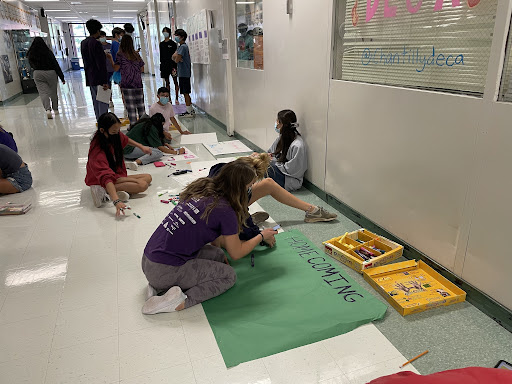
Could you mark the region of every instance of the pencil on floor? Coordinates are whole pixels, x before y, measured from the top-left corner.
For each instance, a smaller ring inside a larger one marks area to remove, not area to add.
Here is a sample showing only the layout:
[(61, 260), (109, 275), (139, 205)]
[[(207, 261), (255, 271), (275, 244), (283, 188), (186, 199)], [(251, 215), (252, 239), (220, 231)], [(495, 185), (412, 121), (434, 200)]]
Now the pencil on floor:
[(425, 351), (417, 356), (411, 359), (405, 363), (400, 366), (400, 368), (402, 368), (408, 364), (409, 364), (417, 359), (421, 357), (429, 352), (427, 349), (426, 351)]

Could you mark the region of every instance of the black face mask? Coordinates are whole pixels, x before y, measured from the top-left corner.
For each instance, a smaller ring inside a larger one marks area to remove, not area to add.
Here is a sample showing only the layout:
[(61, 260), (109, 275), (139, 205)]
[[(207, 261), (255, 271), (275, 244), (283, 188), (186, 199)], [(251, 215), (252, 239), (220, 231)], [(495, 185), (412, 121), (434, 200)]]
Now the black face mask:
[(239, 30), (239, 33), (242, 35), (240, 36), (245, 36), (247, 34), (247, 30), (245, 29), (241, 30)]

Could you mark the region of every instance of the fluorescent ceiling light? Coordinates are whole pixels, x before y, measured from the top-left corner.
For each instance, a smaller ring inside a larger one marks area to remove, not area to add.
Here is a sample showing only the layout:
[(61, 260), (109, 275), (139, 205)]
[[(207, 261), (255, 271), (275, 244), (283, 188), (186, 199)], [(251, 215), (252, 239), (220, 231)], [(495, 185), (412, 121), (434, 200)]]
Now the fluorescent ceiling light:
[(59, 0), (25, 0), (25, 2), (57, 2), (61, 0)]
[(237, 1), (236, 4), (255, 4), (255, 1)]
[(113, 10), (113, 12), (138, 12), (138, 10)]
[(79, 2), (70, 2), (71, 5), (80, 5), (83, 3)]

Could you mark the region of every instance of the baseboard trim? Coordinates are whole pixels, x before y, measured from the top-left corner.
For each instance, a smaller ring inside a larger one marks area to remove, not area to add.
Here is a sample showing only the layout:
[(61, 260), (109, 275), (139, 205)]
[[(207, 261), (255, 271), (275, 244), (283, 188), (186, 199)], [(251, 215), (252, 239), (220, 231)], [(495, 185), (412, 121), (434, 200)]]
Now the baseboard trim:
[(3, 101), (0, 101), (0, 106), (3, 106), (5, 102), (6, 103), (7, 103), (17, 98), (18, 97), (23, 95), (23, 92), (20, 92), (16, 94)]

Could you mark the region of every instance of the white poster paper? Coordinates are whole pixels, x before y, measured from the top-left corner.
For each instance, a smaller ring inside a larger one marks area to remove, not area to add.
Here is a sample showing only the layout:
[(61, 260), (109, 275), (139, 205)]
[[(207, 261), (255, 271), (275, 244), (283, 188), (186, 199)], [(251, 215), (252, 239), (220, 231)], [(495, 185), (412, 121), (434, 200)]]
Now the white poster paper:
[(216, 156), (226, 154), (241, 153), (254, 152), (239, 140), (234, 140), (232, 141), (228, 141), (216, 143), (208, 144), (204, 144), (204, 145), (212, 155)]
[(217, 137), (215, 132), (211, 133), (192, 134), (188, 135), (182, 135), (181, 140), (181, 145), (190, 144), (199, 144), (212, 143), (216, 143), (218, 142)]

